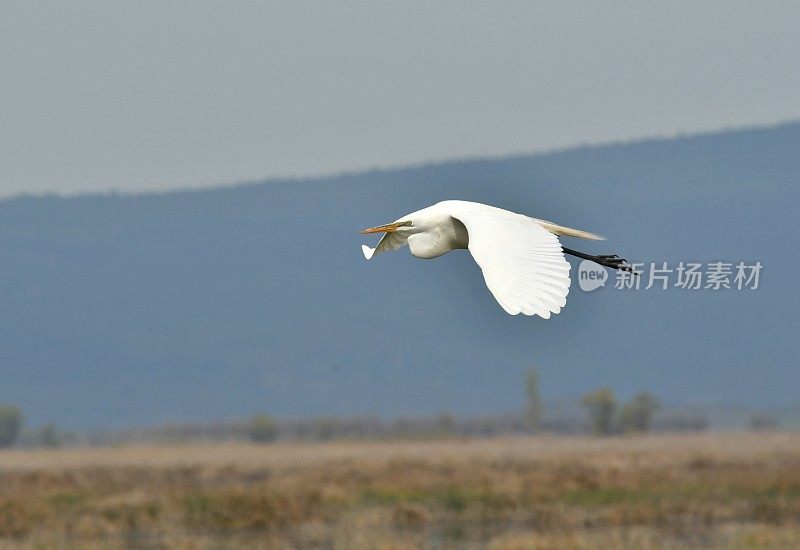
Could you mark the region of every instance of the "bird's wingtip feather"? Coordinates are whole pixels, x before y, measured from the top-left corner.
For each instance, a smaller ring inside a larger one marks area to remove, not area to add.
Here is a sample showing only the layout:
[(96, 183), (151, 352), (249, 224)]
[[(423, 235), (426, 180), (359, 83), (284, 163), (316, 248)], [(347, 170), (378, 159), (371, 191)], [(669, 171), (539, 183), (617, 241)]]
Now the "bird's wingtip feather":
[(370, 247), (366, 245), (361, 245), (362, 253), (363, 251), (364, 256), (367, 260), (371, 259), (374, 254), (375, 250), (375, 249)]

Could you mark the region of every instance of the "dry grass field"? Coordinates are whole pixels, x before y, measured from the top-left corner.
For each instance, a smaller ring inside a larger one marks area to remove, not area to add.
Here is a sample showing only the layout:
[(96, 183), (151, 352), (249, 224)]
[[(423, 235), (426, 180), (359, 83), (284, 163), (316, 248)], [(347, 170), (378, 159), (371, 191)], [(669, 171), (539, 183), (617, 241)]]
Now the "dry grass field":
[(610, 548), (785, 548), (800, 547), (800, 435), (780, 433), (628, 437), (607, 439), (552, 437), (419, 441), (203, 445), (0, 452), (0, 546), (12, 548), (243, 548)]

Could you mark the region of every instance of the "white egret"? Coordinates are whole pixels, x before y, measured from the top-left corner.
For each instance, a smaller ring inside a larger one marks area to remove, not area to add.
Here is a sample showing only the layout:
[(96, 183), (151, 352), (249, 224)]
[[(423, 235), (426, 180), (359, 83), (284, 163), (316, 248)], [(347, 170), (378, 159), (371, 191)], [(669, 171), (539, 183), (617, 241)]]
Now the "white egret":
[(538, 315), (546, 319), (552, 314), (558, 314), (565, 305), (570, 283), (570, 265), (563, 254), (570, 254), (611, 268), (631, 271), (630, 265), (623, 259), (615, 255), (593, 256), (562, 247), (557, 236), (565, 236), (596, 240), (602, 240), (600, 236), (480, 203), (455, 200), (447, 200), (406, 215), (391, 223), (362, 230), (363, 234), (384, 233), (375, 249), (362, 244), (362, 250), (368, 261), (376, 254), (397, 249), (407, 244), (415, 257), (426, 259), (434, 258), (456, 249), (468, 249), (482, 270), (486, 285), (504, 310), (510, 314)]

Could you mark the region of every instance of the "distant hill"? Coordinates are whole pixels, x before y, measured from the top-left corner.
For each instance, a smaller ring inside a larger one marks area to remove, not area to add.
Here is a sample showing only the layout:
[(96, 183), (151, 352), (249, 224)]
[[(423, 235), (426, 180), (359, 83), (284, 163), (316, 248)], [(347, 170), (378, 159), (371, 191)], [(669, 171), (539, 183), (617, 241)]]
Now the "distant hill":
[[(579, 149), (540, 155), (465, 161), (308, 180), (281, 180), (210, 190), (126, 196), (24, 197), (0, 201), (0, 401), (19, 404), (33, 423), (51, 420), (71, 428), (111, 428), (174, 421), (225, 419), (266, 411), (279, 416), (346, 414), (414, 415), (446, 411), (468, 414), (516, 409), (523, 403), (522, 375), (531, 363), (538, 366), (546, 399), (572, 396), (604, 384), (625, 395), (649, 388), (668, 402), (786, 406), (800, 401), (798, 296), (800, 173), (800, 123), (777, 127)], [(605, 287), (587, 295), (574, 285), (563, 313), (549, 320), (507, 316), (495, 303), (468, 253), (460, 250), (429, 263), (409, 257), (407, 250), (364, 261), (358, 245), (371, 241), (356, 231), (446, 198), (477, 200), (604, 234), (608, 242), (571, 244), (589, 251), (623, 253), (630, 261), (760, 261), (765, 265), (759, 291), (620, 291)]]

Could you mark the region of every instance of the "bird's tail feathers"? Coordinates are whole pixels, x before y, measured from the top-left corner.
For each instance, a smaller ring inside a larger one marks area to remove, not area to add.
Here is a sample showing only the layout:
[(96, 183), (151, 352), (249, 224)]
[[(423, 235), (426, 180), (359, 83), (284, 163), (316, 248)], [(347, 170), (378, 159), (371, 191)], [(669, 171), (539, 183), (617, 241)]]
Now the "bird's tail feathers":
[(559, 236), (565, 236), (591, 240), (605, 240), (605, 238), (599, 235), (587, 231), (561, 226), (549, 221), (533, 218), (537, 223), (552, 233)]

